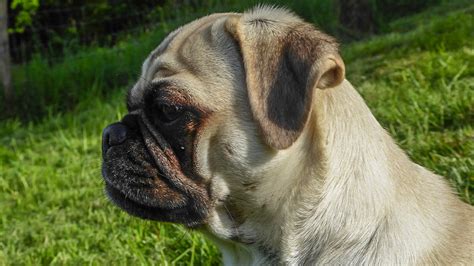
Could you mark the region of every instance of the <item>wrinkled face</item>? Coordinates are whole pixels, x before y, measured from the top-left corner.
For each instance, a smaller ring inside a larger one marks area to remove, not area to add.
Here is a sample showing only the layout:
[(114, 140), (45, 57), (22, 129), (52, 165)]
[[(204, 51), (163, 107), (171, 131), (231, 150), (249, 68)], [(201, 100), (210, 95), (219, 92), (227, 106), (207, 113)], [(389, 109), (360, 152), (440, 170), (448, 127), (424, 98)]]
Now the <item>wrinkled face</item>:
[(289, 193), (296, 166), (302, 164), (307, 156), (299, 151), (307, 149), (308, 144), (297, 140), (303, 133), (311, 112), (313, 88), (327, 88), (337, 86), (343, 79), (344, 68), (333, 39), (316, 30), (287, 11), (265, 7), (242, 14), (215, 14), (195, 21), (171, 33), (150, 55), (143, 64), (141, 77), (129, 92), (127, 99), (128, 114), (121, 121), (107, 127), (103, 134), (103, 174), (107, 193), (112, 201), (130, 214), (147, 219), (181, 223), (189, 227), (205, 226), (209, 231), (220, 237), (249, 243), (253, 241), (249, 229), (240, 235), (236, 234), (238, 226), (257, 229), (252, 222), (277, 224), (273, 218), (285, 202), (284, 194)]
[(195, 22), (169, 35), (144, 63), (142, 76), (128, 94), (127, 103), (129, 113), (119, 122), (111, 125), (104, 130), (103, 141), (103, 176), (105, 181), (107, 194), (113, 202), (130, 214), (148, 219), (181, 223), (193, 227), (204, 224), (216, 202), (225, 198), (225, 193), (213, 182), (213, 176), (218, 169), (227, 167), (226, 158), (236, 152), (236, 141), (241, 142), (244, 147), (254, 141), (254, 130), (246, 101), (243, 68), (236, 44), (224, 29), (224, 15), (216, 15)]

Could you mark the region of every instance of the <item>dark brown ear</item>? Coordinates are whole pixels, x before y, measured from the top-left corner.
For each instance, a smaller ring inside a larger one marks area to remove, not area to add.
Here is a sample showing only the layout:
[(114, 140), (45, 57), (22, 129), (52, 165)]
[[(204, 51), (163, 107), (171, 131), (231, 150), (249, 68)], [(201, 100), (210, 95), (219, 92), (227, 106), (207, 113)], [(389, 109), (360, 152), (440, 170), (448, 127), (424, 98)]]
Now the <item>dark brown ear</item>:
[(311, 110), (313, 94), (315, 88), (323, 89), (338, 86), (344, 79), (344, 64), (338, 53), (338, 46), (333, 38), (315, 29), (312, 25), (305, 23), (287, 11), (275, 9), (279, 14), (272, 14), (271, 10), (266, 10), (258, 15), (258, 11), (240, 16), (233, 16), (226, 21), (226, 29), (239, 44), (244, 63), (249, 100), (254, 118), (259, 124), (264, 137), (267, 144), (276, 149), (286, 149), (294, 143), (301, 133), (307, 122)]

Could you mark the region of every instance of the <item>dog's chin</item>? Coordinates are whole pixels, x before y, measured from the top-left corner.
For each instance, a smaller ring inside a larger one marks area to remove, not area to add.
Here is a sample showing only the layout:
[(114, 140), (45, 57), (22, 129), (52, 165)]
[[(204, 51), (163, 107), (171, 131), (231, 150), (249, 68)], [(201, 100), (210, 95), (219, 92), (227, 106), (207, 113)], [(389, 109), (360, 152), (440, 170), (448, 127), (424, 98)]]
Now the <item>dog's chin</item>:
[(106, 182), (105, 187), (105, 192), (109, 199), (119, 207), (131, 215), (142, 219), (165, 222), (180, 223), (191, 228), (202, 225), (202, 220), (195, 216), (189, 208), (185, 207), (168, 208), (162, 207), (152, 206), (152, 204), (148, 204), (143, 202), (139, 202), (130, 198), (123, 192)]
[(161, 208), (152, 206), (135, 201), (128, 197), (122, 192), (106, 182), (105, 191), (110, 200), (116, 204), (116, 205), (124, 210), (128, 213), (134, 216), (145, 219), (154, 220), (160, 220), (160, 213), (164, 210)]

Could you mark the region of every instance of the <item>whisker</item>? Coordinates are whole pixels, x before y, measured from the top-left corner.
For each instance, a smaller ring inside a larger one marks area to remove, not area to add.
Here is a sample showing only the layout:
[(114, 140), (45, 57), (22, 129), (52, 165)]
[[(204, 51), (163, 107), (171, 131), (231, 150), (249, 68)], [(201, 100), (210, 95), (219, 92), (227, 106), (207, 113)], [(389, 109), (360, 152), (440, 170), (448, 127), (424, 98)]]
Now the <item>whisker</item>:
[(232, 229), (234, 229), (235, 233), (234, 234), (235, 236), (239, 236), (240, 234), (240, 232), (239, 232), (237, 224), (227, 207), (225, 203), (223, 205), (226, 212), (233, 224)]

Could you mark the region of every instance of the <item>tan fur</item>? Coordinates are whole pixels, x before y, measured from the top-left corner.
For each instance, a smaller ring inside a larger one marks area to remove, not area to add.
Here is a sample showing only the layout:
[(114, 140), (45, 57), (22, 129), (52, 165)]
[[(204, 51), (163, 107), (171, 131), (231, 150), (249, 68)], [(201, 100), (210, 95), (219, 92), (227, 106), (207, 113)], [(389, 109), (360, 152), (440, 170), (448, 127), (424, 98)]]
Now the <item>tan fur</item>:
[(226, 30), (230, 32), (240, 45), (246, 74), (247, 89), (254, 118), (259, 124), (267, 143), (274, 148), (281, 149), (288, 148), (297, 138), (306, 124), (311, 108), (313, 88), (325, 88), (337, 86), (343, 80), (344, 66), (337, 52), (337, 45), (334, 39), (315, 29), (311, 25), (295, 20), (283, 25), (269, 18), (257, 18), (249, 20), (233, 17), (226, 22)]
[[(170, 81), (194, 101), (212, 112), (197, 135), (196, 146), (196, 170), (210, 185), (213, 203), (204, 231), (222, 250), (225, 264), (255, 265), (280, 263), (292, 265), (310, 264), (445, 265), (474, 265), (474, 233), (473, 208), (458, 199), (443, 177), (434, 174), (412, 162), (378, 123), (358, 93), (344, 77), (344, 67), (333, 40), (286, 10), (268, 7), (259, 7), (243, 14), (217, 14), (195, 21), (172, 34), (144, 63), (142, 77), (131, 92), (136, 102), (140, 102), (147, 84), (151, 82)], [(289, 111), (275, 118), (268, 112), (287, 107), (288, 102), (301, 105), (295, 112)], [(285, 98), (267, 98), (277, 88)], [(280, 64), (287, 64), (287, 69), (296, 70), (292, 75), (278, 68)]]

